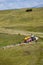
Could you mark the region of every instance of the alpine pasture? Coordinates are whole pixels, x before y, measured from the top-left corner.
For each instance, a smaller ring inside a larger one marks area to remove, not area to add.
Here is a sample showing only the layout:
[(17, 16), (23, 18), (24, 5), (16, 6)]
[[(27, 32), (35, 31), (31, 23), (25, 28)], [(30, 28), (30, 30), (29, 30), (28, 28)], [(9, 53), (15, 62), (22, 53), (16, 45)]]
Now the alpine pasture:
[[(27, 9), (25, 7), (24, 9), (20, 9), (10, 10), (6, 10), (0, 11), (0, 65), (43, 65), (43, 8), (32, 8), (32, 11), (30, 12), (26, 12)], [(19, 46), (16, 46), (16, 44), (19, 44), (23, 42), (24, 41), (24, 37), (31, 34), (31, 33), (39, 37), (39, 39), (37, 43), (33, 42), (31, 42), (27, 44)], [(7, 48), (3, 49), (4, 46), (8, 46), (6, 45), (15, 45), (15, 46), (11, 48)]]

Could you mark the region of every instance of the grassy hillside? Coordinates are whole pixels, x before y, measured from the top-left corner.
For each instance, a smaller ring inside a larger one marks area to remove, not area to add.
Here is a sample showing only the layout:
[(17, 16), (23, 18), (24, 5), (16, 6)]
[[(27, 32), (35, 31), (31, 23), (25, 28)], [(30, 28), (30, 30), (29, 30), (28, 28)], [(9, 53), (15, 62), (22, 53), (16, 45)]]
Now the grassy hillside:
[[(33, 8), (31, 12), (26, 12), (26, 9), (21, 9), (19, 10), (20, 9), (12, 10), (8, 10), (0, 11), (0, 65), (43, 65), (43, 8)], [(25, 33), (27, 37), (27, 33), (28, 35), (30, 30), (30, 33), (32, 33), (39, 37), (39, 39), (37, 43), (33, 42), (31, 42), (28, 44), (19, 46), (15, 46), (12, 48), (7, 48), (3, 49), (3, 46), (15, 44), (17, 44), (24, 41)]]
[(27, 9), (22, 9), (18, 10), (20, 9), (16, 10), (12, 10), (0, 11), (0, 27), (9, 28), (7, 29), (11, 29), (24, 30), (29, 31), (33, 31), (37, 32), (35, 31), (39, 32), (43, 32), (43, 8), (33, 8), (31, 12), (26, 12)]
[(11, 35), (11, 34), (0, 33), (0, 47), (9, 45), (13, 45), (18, 44), (24, 41), (24, 37), (26, 36), (22, 35), (16, 34)]
[[(31, 12), (26, 12), (27, 9), (5, 10), (4, 11), (0, 11), (0, 46), (10, 45), (10, 44), (16, 44), (16, 43), (22, 42), (24, 40), (24, 36), (23, 35), (16, 35), (17, 32), (19, 34), (20, 33), (20, 34), (23, 33), (23, 34), (28, 33), (26, 31), (28, 31), (28, 32), (31, 31), (31, 32), (42, 32), (43, 33), (43, 8), (33, 8)], [(37, 36), (43, 36), (43, 34)], [(9, 34), (12, 33), (12, 34)], [(43, 37), (42, 40), (43, 40)], [(34, 33), (33, 33), (34, 34)], [(12, 34), (13, 34), (13, 35)]]
[(37, 44), (31, 43), (33, 44), (29, 44), (22, 46), (16, 46), (12, 48), (0, 49), (0, 65), (43, 65), (43, 43), (39, 43)]
[[(11, 34), (0, 33), (0, 47), (9, 45), (13, 45), (18, 44), (24, 42), (24, 38), (25, 36), (24, 35), (16, 34), (11, 35)], [(43, 42), (43, 38), (40, 37), (40, 35), (38, 35), (39, 37), (38, 43), (41, 42), (39, 43)]]

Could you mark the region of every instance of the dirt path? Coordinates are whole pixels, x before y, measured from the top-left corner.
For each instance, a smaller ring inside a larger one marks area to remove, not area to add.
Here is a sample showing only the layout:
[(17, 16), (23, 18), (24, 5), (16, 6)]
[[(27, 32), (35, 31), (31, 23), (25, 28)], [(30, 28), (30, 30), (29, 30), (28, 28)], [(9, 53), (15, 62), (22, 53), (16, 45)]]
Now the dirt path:
[(19, 46), (25, 46), (27, 44), (25, 43), (21, 43), (21, 44), (9, 45), (0, 47), (0, 49), (5, 49), (3, 50), (7, 49)]
[[(0, 49), (5, 49), (3, 50), (7, 49), (20, 46), (24, 46), (29, 44), (30, 45), (34, 45), (36, 43), (34, 42), (31, 42), (27, 43), (21, 43), (21, 44), (9, 45), (0, 47)], [(39, 41), (38, 43), (40, 43)], [(42, 43), (43, 43), (43, 42), (42, 41)]]

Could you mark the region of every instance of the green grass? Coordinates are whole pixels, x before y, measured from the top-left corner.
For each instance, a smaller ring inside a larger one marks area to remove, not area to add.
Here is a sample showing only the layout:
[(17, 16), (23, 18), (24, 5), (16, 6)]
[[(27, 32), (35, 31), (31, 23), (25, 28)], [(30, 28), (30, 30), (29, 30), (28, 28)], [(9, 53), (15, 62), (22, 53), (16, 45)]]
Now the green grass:
[[(13, 33), (13, 30), (16, 31), (14, 30), (21, 31), (26, 31), (39, 32), (39, 33), (42, 32), (43, 33), (43, 8), (33, 8), (32, 10), (34, 11), (30, 12), (26, 12), (26, 9), (22, 9), (18, 10), (20, 9), (14, 10), (10, 10), (0, 11), (0, 26), (1, 30), (0, 28), (0, 65), (43, 65), (43, 37), (40, 36), (43, 36), (43, 34), (39, 34), (35, 35), (39, 37), (38, 43), (37, 44), (34, 42), (30, 42), (32, 43), (21, 46), (15, 46), (12, 48), (7, 48), (5, 49), (1, 48), (3, 46), (9, 45), (16, 44), (23, 42), (25, 36), (24, 35), (20, 35), (20, 32), (19, 34), (9, 34), (10, 31), (8, 30), (13, 29), (11, 32), (12, 33)], [(3, 31), (7, 31), (8, 33), (7, 35), (6, 32)]]
[(14, 34), (15, 35), (8, 34), (0, 33), (0, 47), (3, 46), (16, 44), (23, 42), (25, 36), (24, 35), (16, 34), (18, 35)]
[(30, 31), (43, 32), (43, 8), (33, 8), (32, 10), (34, 11), (30, 12), (26, 12), (26, 9), (22, 9), (18, 10), (20, 9), (16, 10), (12, 10), (0, 11), (0, 26), (6, 28), (11, 28), (20, 30), (24, 30), (28, 31), (26, 30)]
[[(24, 37), (26, 36), (19, 34), (12, 34), (14, 35), (4, 33), (0, 33), (0, 47), (3, 46), (11, 45), (15, 44), (13, 45), (18, 44), (20, 44), (18, 43), (24, 42)], [(39, 43), (43, 42), (43, 38), (41, 38), (40, 35), (36, 35), (39, 36), (39, 38), (38, 42), (41, 42)]]
[(39, 32), (43, 32), (43, 26), (39, 26), (35, 27), (31, 26), (16, 26), (12, 27), (5, 27), (5, 29), (14, 29), (19, 30), (30, 31), (37, 32), (35, 31)]
[(0, 65), (43, 65), (43, 43), (34, 44), (33, 42), (33, 44), (29, 44), (22, 46), (17, 46), (16, 48), (16, 46), (12, 48), (7, 49), (3, 50), (5, 49), (0, 49)]
[[(11, 29), (15, 30), (19, 31), (17, 30), (22, 31), (26, 31), (39, 32), (43, 32), (43, 8), (34, 8), (33, 7), (32, 12), (26, 12), (26, 9), (23, 9), (11, 10), (0, 11), (0, 27), (7, 29)], [(23, 40), (24, 36), (14, 35), (4, 34), (0, 34), (0, 46), (5, 45), (13, 44), (21, 42)], [(3, 33), (3, 32), (2, 31), (2, 33)]]

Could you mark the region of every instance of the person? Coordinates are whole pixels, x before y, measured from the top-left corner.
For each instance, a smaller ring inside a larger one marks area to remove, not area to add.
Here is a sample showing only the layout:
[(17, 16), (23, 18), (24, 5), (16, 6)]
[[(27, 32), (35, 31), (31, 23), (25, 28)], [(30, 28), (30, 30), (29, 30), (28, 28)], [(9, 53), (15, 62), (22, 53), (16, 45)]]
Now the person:
[(24, 43), (26, 43), (27, 37), (24, 38)]
[(30, 37), (28, 40), (27, 38), (27, 42), (31, 42), (32, 40)]
[(24, 38), (24, 43), (27, 43), (30, 38), (29, 36), (28, 36)]
[(33, 42), (35, 39), (35, 35), (33, 34), (31, 34), (31, 38)]

